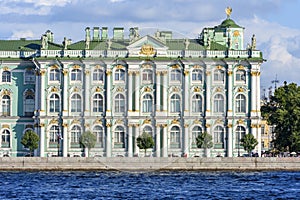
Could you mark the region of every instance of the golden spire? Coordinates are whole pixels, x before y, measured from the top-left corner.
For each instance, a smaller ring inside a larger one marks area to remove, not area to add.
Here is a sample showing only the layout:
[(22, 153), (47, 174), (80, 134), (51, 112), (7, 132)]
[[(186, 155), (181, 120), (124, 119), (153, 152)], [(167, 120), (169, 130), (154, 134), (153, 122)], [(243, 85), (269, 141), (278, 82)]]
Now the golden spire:
[(228, 18), (230, 18), (230, 16), (232, 12), (232, 8), (228, 6), (225, 10), (227, 17)]

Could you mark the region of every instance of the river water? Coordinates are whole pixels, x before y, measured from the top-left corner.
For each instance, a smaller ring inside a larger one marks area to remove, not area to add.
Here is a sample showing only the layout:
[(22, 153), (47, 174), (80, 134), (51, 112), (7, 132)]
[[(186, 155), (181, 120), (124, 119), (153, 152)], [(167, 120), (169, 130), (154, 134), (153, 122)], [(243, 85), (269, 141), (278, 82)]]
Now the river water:
[(111, 172), (94, 171), (92, 172), (81, 171), (69, 172), (46, 171), (37, 172), (6, 172), (0, 172), (0, 198), (3, 199), (102, 199), (231, 199), (260, 199), (300, 199), (300, 172), (285, 172), (281, 171), (261, 172), (227, 172), (221, 171), (213, 172), (169, 171), (163, 172), (159, 171), (149, 172), (121, 172), (117, 171)]

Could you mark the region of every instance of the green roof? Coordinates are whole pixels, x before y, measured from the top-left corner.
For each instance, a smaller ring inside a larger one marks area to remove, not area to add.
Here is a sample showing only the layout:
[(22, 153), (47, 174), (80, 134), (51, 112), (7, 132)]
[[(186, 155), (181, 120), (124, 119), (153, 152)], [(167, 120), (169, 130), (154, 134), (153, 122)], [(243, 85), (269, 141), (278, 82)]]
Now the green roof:
[(39, 40), (28, 40), (22, 39), (20, 40), (0, 40), (0, 50), (3, 51), (17, 51), (21, 50), (28, 51), (33, 51), (39, 49), (40, 49), (41, 43)]
[(232, 19), (229, 18), (225, 20), (221, 23), (220, 27), (225, 28), (242, 28), (240, 26), (235, 23)]

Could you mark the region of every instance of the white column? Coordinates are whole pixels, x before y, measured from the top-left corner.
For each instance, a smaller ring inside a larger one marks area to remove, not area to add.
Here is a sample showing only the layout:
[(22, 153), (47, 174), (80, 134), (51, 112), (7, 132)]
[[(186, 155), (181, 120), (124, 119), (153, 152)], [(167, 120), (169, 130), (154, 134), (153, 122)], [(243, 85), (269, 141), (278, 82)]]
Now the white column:
[(134, 72), (130, 71), (128, 73), (128, 111), (131, 112), (133, 111), (133, 106), (132, 108), (133, 103), (132, 98), (133, 100), (133, 73)]
[(85, 97), (84, 96), (85, 100), (85, 104), (84, 102), (85, 107), (84, 110), (85, 116), (89, 116), (90, 114), (90, 98), (91, 100), (90, 93), (90, 73), (89, 69), (86, 69), (85, 72), (85, 83), (82, 83), (85, 85), (84, 89)]
[(257, 96), (256, 86), (257, 82), (256, 84), (256, 73), (258, 72), (251, 72), (251, 109), (252, 117), (253, 115), (256, 111), (257, 110), (256, 103), (256, 98), (257, 100), (256, 94)]
[(65, 69), (63, 71), (63, 92), (62, 90), (63, 96), (63, 116), (68, 116), (68, 98), (69, 100), (68, 95), (69, 97), (68, 92), (68, 71), (69, 70)]
[(168, 105), (168, 100), (167, 91), (168, 87), (167, 76), (167, 71), (163, 71), (162, 73), (162, 77), (163, 81), (162, 79), (163, 91), (163, 110), (167, 115), (166, 111), (167, 113), (168, 107), (167, 107)]
[[(135, 129), (134, 133), (134, 136), (135, 140), (136, 140), (139, 135), (139, 125), (137, 124), (134, 125), (134, 131)], [(135, 142), (135, 146), (134, 153), (135, 155), (139, 155), (139, 147), (138, 147), (136, 142)]]
[[(212, 135), (212, 141), (214, 141), (214, 136), (212, 132), (211, 131), (211, 125), (207, 123), (206, 125), (206, 129), (207, 133)], [(211, 157), (211, 151), (212, 147), (211, 149), (206, 149), (204, 152), (207, 154), (204, 156), (208, 157)]]
[(189, 71), (187, 70), (185, 71), (184, 72), (184, 101), (183, 99), (184, 103), (184, 112), (188, 112), (189, 110)]
[(162, 149), (163, 153), (163, 157), (168, 157), (168, 139), (167, 128), (167, 124), (164, 124), (162, 125), (163, 129), (163, 147)]
[(188, 157), (190, 145), (189, 144), (189, 128), (188, 124), (185, 124), (184, 127), (184, 146), (183, 153)]
[(45, 157), (45, 148), (44, 148), (46, 140), (45, 142), (45, 126), (44, 128), (45, 124), (44, 123), (40, 123), (39, 125), (40, 129), (40, 145), (39, 143), (40, 147), (40, 153), (39, 151), (40, 157)]
[(112, 99), (111, 98), (112, 94), (110, 93), (112, 93), (111, 89), (112, 85), (111, 86), (112, 82), (112, 76), (111, 78), (112, 73), (110, 69), (108, 69), (106, 73), (107, 77), (107, 81), (106, 86), (107, 84), (106, 93), (106, 106), (107, 104), (106, 116), (111, 116), (112, 105), (111, 104)]
[(260, 158), (262, 149), (261, 140), (261, 128), (260, 127), (262, 126), (258, 125), (257, 132), (257, 139), (258, 143), (257, 148), (257, 152)]
[(212, 99), (211, 94), (210, 88), (211, 90), (211, 73), (212, 72), (208, 71), (206, 73), (206, 89), (205, 87), (206, 93), (206, 115), (205, 113), (206, 117), (207, 117), (211, 115), (211, 103)]
[(41, 81), (40, 85), (41, 89), (41, 107), (40, 114), (41, 116), (45, 116), (46, 111), (45, 102), (46, 100), (47, 102), (47, 97), (45, 95), (45, 75), (46, 71), (45, 69), (41, 69)]
[(112, 147), (112, 142), (111, 137), (112, 139), (111, 133), (112, 135), (111, 130), (111, 124), (107, 123), (106, 126), (107, 127), (106, 130), (107, 131), (106, 134), (106, 157), (111, 157), (112, 155), (112, 151), (111, 153)]
[(234, 101), (233, 97), (233, 93), (232, 78), (233, 78), (232, 75), (232, 71), (228, 71), (228, 86), (227, 90), (228, 96), (228, 111), (227, 115), (230, 116), (232, 116), (233, 112), (233, 104), (234, 106), (233, 101)]
[(140, 79), (139, 72), (136, 72), (135, 77), (135, 112), (139, 112), (140, 108)]
[(161, 78), (160, 73), (162, 72), (156, 72), (156, 111), (161, 111)]
[(156, 153), (156, 157), (161, 157), (161, 150), (160, 152), (161, 148), (161, 144), (160, 137), (161, 137), (160, 132), (161, 128), (160, 130), (160, 125), (157, 125), (156, 128), (156, 149), (155, 147)]
[(227, 144), (228, 142), (227, 157), (233, 157), (233, 135), (232, 128), (232, 124), (229, 124), (228, 127), (228, 137), (227, 137), (228, 139)]
[(132, 157), (133, 155), (133, 131), (132, 124), (129, 124), (128, 139), (128, 157)]
[(67, 124), (65, 123), (62, 124), (63, 132), (63, 136), (62, 134), (63, 140), (63, 147), (62, 151), (63, 153), (63, 157), (67, 157), (68, 155), (68, 133)]

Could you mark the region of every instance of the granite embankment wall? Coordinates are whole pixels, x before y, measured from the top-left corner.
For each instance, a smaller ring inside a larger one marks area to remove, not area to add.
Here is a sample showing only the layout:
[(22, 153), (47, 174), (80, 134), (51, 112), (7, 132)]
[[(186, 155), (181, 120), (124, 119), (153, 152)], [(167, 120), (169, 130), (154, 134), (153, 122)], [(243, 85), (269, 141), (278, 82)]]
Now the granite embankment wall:
[(153, 157), (135, 158), (124, 158), (116, 157), (112, 158), (98, 157), (93, 158), (75, 157), (68, 157), (66, 158), (58, 157), (0, 157), (0, 170), (76, 170), (120, 170), (124, 171), (159, 170), (255, 170), (285, 170), (300, 171), (300, 157), (289, 157), (277, 158), (273, 157), (269, 158), (249, 158), (245, 157), (225, 158), (221, 157), (211, 158), (157, 158)]

